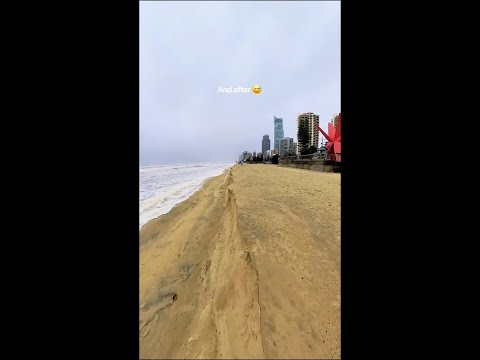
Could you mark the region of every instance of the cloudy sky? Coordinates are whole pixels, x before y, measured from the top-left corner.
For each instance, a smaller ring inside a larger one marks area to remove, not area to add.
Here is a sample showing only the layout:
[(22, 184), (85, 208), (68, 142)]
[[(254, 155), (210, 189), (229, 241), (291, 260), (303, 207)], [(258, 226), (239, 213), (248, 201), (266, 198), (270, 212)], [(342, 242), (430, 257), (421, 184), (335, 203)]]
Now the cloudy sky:
[[(208, 2), (149, 1), (140, 3), (140, 165), (209, 162), (222, 162), (233, 163), (243, 151), (261, 151), (262, 135), (269, 134), (273, 148), (273, 114), (284, 119), (284, 135), (296, 139), (296, 119), (300, 112), (313, 112), (320, 115), (320, 126), (325, 129), (333, 114), (340, 112), (340, 2), (325, 1)], [(253, 87), (256, 83), (262, 87), (261, 94), (218, 93), (218, 87)]]

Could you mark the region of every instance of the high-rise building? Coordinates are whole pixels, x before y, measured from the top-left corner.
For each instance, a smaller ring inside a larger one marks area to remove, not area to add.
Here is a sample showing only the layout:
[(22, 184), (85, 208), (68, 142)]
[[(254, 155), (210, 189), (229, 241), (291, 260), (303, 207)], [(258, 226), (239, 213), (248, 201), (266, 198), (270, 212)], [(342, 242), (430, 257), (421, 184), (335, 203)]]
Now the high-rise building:
[(279, 156), (284, 156), (288, 154), (291, 154), (295, 153), (293, 138), (288, 137), (284, 137), (280, 142), (280, 145)]
[(337, 126), (338, 118), (339, 114), (334, 114), (332, 120), (333, 127), (336, 128)]
[(266, 155), (266, 152), (270, 150), (270, 142), (269, 135), (264, 135), (262, 141), (262, 154), (265, 155)]
[(278, 118), (274, 116), (274, 148), (278, 151), (279, 151), (280, 145), (280, 140), (284, 138), (283, 122), (283, 118)]
[(245, 162), (245, 160), (250, 159), (250, 158), (252, 155), (253, 154), (247, 151), (244, 151), (242, 155), (242, 158)]
[(302, 149), (303, 147), (307, 147), (314, 146), (318, 148), (319, 136), (318, 126), (319, 124), (319, 115), (310, 112), (308, 113), (303, 113), (298, 116), (298, 130), (302, 124), (306, 125), (308, 130), (308, 139), (309, 139), (307, 144), (303, 144), (302, 139), (298, 139), (298, 154)]
[(254, 159), (255, 158), (257, 154), (256, 153), (254, 150), (253, 155)]

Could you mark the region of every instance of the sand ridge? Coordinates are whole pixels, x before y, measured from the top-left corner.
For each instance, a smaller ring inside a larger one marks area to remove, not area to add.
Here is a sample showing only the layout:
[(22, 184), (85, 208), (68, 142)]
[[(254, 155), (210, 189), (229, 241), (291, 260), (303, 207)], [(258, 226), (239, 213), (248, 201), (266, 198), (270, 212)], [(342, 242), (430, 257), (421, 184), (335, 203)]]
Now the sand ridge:
[(235, 166), (225, 174), (209, 180), (203, 189), (165, 215), (146, 224), (140, 233), (140, 358), (340, 358), (339, 217), (339, 175), (313, 172), (259, 164)]

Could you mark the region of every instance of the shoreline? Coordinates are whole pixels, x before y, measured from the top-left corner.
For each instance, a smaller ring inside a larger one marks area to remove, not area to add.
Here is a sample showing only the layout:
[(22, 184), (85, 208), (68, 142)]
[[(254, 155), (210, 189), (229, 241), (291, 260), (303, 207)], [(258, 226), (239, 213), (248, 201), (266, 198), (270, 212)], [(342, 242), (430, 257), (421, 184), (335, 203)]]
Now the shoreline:
[(169, 212), (147, 222), (140, 231), (140, 358), (340, 358), (340, 174), (316, 172), (261, 164), (245, 166), (235, 165), (221, 174), (207, 179), (202, 187), (187, 199), (178, 204)]
[[(218, 176), (222, 176), (223, 175), (234, 166), (229, 167), (231, 168), (226, 168), (221, 174), (212, 176), (205, 178), (196, 190), (195, 190), (187, 197), (174, 205), (168, 212), (161, 214), (147, 221), (143, 224), (139, 224), (139, 231), (146, 225), (150, 222), (158, 218), (167, 214), (174, 208), (183, 202), (187, 200), (197, 192), (202, 190), (206, 183), (210, 180)], [(161, 165), (155, 165), (154, 167), (163, 166)], [(163, 165), (166, 166), (170, 166), (168, 165)]]

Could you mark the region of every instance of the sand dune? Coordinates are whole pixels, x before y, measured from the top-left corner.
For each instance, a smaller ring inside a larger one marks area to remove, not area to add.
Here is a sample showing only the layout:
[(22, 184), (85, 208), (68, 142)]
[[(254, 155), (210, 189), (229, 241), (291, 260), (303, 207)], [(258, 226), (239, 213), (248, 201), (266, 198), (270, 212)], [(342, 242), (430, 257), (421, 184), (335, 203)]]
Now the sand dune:
[(162, 216), (145, 224), (140, 233), (140, 358), (340, 358), (340, 174), (324, 173), (259, 164), (252, 165), (237, 165), (223, 175), (210, 179), (203, 189)]

